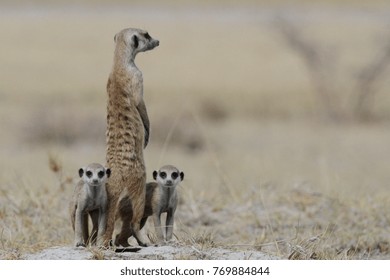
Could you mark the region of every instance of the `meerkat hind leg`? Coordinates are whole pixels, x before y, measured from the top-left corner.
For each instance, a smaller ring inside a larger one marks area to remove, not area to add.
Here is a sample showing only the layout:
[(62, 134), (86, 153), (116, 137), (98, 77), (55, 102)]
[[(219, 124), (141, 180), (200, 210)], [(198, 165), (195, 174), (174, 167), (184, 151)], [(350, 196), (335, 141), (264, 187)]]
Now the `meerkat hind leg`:
[(148, 218), (149, 217), (143, 217), (141, 220), (140, 224), (140, 228), (141, 230), (144, 226)]
[(107, 214), (105, 209), (99, 209), (98, 212), (98, 217), (97, 240), (96, 238), (97, 244), (98, 246), (102, 246), (103, 242), (103, 237), (106, 229), (107, 219)]
[(92, 221), (92, 230), (89, 239), (90, 244), (95, 245), (96, 243), (97, 236), (98, 232), (98, 224), (99, 214), (99, 210), (94, 210), (90, 212), (90, 216)]
[(123, 219), (122, 217), (122, 224), (121, 228), (120, 233), (116, 235), (115, 240), (115, 246), (119, 246), (128, 247), (131, 245), (128, 243), (128, 239), (132, 234), (132, 229), (131, 231), (130, 221), (132, 221), (128, 218)]
[(159, 243), (164, 241), (164, 236), (163, 229), (161, 225), (161, 213), (156, 213), (152, 215), (154, 216), (153, 217), (154, 225), (157, 237)]
[(121, 229), (119, 234), (116, 235), (115, 241), (115, 245), (118, 246), (129, 247), (130, 245), (128, 242), (128, 238), (132, 235), (131, 222), (133, 214), (132, 208), (132, 204), (130, 199), (129, 196), (125, 196), (120, 199), (118, 207), (119, 216), (120, 216), (122, 223)]
[(88, 241), (88, 214), (80, 210), (77, 210), (75, 214), (75, 246), (78, 247), (80, 246), (85, 247)]
[(115, 206), (117, 203), (117, 198), (116, 200), (114, 196), (110, 202), (109, 201), (109, 205), (107, 208), (107, 218), (106, 229), (103, 236), (104, 240), (102, 245), (107, 248), (111, 247), (113, 246), (112, 241), (112, 237), (114, 230), (115, 221), (116, 211), (117, 210)]
[(173, 210), (168, 210), (166, 218), (166, 240), (168, 241), (172, 239), (173, 231), (174, 218), (174, 214)]
[(148, 246), (147, 242), (143, 241), (141, 235), (140, 228), (140, 224), (136, 223), (132, 223), (132, 232), (139, 245), (143, 247), (147, 247)]

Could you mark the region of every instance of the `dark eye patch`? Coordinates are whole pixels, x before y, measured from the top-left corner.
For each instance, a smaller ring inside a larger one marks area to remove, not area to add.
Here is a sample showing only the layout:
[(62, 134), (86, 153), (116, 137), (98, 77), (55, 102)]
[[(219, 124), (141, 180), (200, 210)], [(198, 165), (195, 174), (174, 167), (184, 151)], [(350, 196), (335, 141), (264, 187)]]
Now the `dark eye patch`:
[(166, 172), (160, 172), (160, 177), (163, 179), (165, 179), (167, 176)]
[(138, 48), (139, 42), (139, 40), (137, 36), (135, 34), (132, 38), (134, 46), (134, 48)]
[(178, 173), (177, 172), (173, 172), (171, 175), (172, 179), (174, 179), (174, 180), (178, 178)]
[(87, 171), (86, 174), (88, 178), (91, 178), (93, 174), (91, 171)]
[(149, 40), (151, 39), (151, 36), (147, 33), (143, 35), (145, 36), (144, 37)]
[(99, 170), (98, 175), (99, 178), (103, 178), (105, 174), (105, 172), (104, 171), (100, 171)]

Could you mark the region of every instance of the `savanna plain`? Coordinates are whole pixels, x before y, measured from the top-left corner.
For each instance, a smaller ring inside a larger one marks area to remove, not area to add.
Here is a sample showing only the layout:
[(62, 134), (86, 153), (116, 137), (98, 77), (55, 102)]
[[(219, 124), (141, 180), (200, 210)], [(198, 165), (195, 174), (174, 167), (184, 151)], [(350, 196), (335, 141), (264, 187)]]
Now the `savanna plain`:
[[(179, 188), (180, 200), (176, 214), (174, 246), (190, 246), (201, 252), (209, 248), (222, 248), (234, 251), (259, 251), (284, 259), (390, 259), (390, 66), (390, 7), (384, 0), (357, 4), (353, 1), (296, 1), (293, 5), (283, 1), (241, 1), (225, 3), (217, 1), (151, 3), (98, 1), (99, 3), (21, 2), (16, 6), (12, 1), (0, 3), (0, 259), (17, 259), (53, 246), (72, 246), (73, 235), (67, 208), (79, 168), (91, 162), (105, 163), (106, 83), (112, 64), (115, 33), (126, 27), (142, 27), (161, 42), (154, 51), (138, 55), (136, 62), (144, 77), (144, 95), (151, 123), (151, 139), (144, 153), (149, 182), (154, 170), (165, 164), (173, 164), (185, 172), (185, 178)], [(153, 239), (153, 225), (148, 223), (144, 231)], [(194, 255), (181, 254), (182, 259), (202, 258), (202, 254)]]

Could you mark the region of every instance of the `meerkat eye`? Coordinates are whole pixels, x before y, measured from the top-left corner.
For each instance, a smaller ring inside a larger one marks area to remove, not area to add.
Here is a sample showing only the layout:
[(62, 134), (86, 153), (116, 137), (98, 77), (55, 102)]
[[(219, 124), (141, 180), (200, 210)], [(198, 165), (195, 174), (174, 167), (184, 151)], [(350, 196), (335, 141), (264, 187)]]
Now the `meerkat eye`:
[(93, 174), (91, 171), (87, 171), (86, 173), (87, 177), (91, 178)]
[(163, 179), (165, 179), (167, 176), (166, 172), (160, 172), (160, 177)]
[(174, 180), (178, 178), (178, 173), (177, 172), (173, 172), (171, 175), (172, 179), (174, 179)]
[(147, 33), (143, 36), (147, 39), (150, 40), (151, 38), (151, 36)]
[(105, 172), (104, 171), (100, 171), (99, 170), (98, 175), (99, 178), (103, 178), (105, 174)]

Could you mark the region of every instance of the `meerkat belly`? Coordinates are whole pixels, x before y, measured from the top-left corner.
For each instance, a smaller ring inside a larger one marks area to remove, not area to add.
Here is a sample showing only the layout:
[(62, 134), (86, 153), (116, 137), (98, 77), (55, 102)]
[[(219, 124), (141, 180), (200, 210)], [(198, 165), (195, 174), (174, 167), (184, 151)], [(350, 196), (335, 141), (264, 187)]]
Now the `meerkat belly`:
[(90, 195), (88, 201), (85, 206), (86, 211), (92, 211), (100, 208), (104, 205), (105, 195), (102, 193), (98, 192), (94, 192), (93, 195)]
[(99, 206), (101, 206), (99, 202), (95, 201), (91, 201), (90, 203), (86, 205), (85, 210), (88, 211), (92, 211), (97, 209), (101, 207)]
[[(117, 165), (121, 167), (127, 167), (132, 166), (131, 173), (137, 172), (141, 172), (140, 177), (144, 175), (143, 157), (142, 153), (143, 145), (144, 133), (142, 121), (133, 103), (132, 103), (123, 95), (121, 100), (117, 108), (121, 108), (120, 112), (116, 112), (113, 117), (108, 119), (107, 147), (107, 156), (108, 164), (112, 166)], [(142, 166), (133, 166), (138, 164)], [(137, 174), (134, 174), (137, 178)]]
[(160, 201), (160, 208), (161, 213), (168, 212), (168, 211), (171, 207), (170, 200), (168, 199), (164, 199), (164, 197), (162, 197)]

